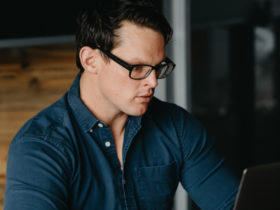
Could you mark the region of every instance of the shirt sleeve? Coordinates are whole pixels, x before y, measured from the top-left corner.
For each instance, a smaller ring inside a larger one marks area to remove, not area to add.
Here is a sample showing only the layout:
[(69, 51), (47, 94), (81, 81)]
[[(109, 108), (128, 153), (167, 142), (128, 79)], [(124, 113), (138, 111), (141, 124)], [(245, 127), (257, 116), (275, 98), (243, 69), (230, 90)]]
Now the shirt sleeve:
[(30, 209), (46, 210), (57, 209), (62, 210), (67, 209), (67, 197), (68, 199), (67, 185), (68, 179), (67, 174), (69, 171), (69, 158), (65, 155), (65, 151), (57, 145), (52, 144), (46, 141), (33, 138), (27, 138), (11, 143), (8, 154), (7, 171), (6, 186), (4, 206), (4, 210), (32, 210)]
[(181, 182), (183, 186), (189, 194), (191, 198), (200, 208), (209, 210), (232, 209), (233, 207), (239, 184), (239, 181), (227, 165), (223, 157), (221, 157), (215, 149), (213, 138), (209, 136), (204, 127), (194, 118), (191, 115), (184, 111), (183, 118), (180, 119), (181, 133), (180, 137), (182, 142), (184, 159), (181, 174)]

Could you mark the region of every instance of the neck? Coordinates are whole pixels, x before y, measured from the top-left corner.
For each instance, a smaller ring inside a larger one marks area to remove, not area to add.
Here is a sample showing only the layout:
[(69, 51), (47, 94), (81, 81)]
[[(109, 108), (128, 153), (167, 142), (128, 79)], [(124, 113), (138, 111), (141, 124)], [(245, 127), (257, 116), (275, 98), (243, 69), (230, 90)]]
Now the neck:
[(120, 135), (124, 130), (126, 121), (128, 117), (127, 114), (124, 113), (114, 109), (113, 108), (108, 106), (108, 104), (104, 101), (104, 97), (100, 96), (98, 91), (92, 91), (95, 90), (94, 85), (94, 76), (89, 73), (85, 72), (83, 72), (80, 79), (80, 95), (81, 99), (83, 102), (87, 107), (94, 115), (97, 118), (108, 125), (111, 129), (113, 133), (113, 135)]

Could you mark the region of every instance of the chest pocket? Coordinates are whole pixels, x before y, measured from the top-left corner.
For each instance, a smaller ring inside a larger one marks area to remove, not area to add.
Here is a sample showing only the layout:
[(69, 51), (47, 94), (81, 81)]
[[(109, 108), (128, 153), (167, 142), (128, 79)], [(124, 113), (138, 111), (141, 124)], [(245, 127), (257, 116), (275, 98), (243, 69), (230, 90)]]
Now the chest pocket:
[(135, 189), (136, 189), (138, 204), (141, 210), (143, 209), (148, 210), (167, 210), (172, 209), (173, 199), (176, 189), (178, 185), (178, 174), (177, 172), (176, 161), (171, 164), (161, 166), (145, 167), (137, 168), (136, 171)]

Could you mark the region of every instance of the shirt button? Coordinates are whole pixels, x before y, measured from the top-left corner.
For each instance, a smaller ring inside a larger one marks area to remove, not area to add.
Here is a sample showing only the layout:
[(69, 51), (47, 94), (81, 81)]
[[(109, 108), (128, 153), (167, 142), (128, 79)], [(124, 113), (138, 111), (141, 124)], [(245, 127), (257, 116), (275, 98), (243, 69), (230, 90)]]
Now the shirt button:
[(93, 133), (93, 129), (90, 129), (89, 132), (92, 133)]
[(106, 140), (105, 145), (107, 148), (111, 146), (111, 144), (108, 140), (107, 142)]
[(98, 127), (103, 128), (105, 126), (101, 123), (98, 123)]

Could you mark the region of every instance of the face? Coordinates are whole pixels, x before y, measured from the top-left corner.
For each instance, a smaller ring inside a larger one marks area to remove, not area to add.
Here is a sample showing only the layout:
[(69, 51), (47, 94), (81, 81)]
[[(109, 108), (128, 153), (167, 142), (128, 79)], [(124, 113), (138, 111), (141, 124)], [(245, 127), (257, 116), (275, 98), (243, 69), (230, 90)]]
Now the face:
[[(96, 87), (96, 91), (98, 91), (105, 106), (108, 110), (134, 116), (143, 115), (146, 111), (151, 100), (158, 82), (154, 71), (146, 78), (142, 80), (134, 80), (129, 77), (129, 71), (117, 63), (110, 59), (109, 62), (104, 60), (97, 76), (98, 77)], [(125, 21), (117, 32), (118, 33), (120, 44), (110, 52), (128, 63), (133, 65), (136, 64), (143, 64), (156, 65), (162, 61), (165, 57), (165, 46), (164, 39), (161, 33), (155, 31), (149, 28), (140, 26), (130, 22)]]

